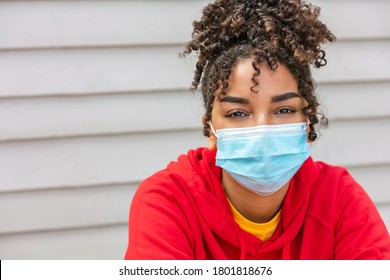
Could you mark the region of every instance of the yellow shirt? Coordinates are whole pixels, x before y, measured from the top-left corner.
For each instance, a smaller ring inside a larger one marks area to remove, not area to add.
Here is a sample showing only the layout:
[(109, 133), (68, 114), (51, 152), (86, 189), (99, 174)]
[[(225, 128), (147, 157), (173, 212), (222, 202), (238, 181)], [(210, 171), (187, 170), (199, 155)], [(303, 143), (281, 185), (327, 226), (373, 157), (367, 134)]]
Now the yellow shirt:
[(271, 237), (280, 221), (281, 217), (281, 210), (277, 213), (273, 219), (266, 223), (256, 223), (251, 221), (247, 219), (238, 212), (237, 210), (231, 203), (228, 198), (228, 201), (233, 214), (234, 219), (240, 227), (240, 228), (249, 233), (255, 236), (263, 241), (265, 241)]

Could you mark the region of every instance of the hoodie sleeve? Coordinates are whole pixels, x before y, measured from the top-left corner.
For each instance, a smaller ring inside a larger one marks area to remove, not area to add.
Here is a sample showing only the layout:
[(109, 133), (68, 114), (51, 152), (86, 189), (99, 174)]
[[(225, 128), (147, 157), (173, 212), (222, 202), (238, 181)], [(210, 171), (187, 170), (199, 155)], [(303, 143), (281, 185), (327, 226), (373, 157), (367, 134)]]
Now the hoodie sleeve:
[[(139, 260), (156, 259), (166, 260), (171, 259), (194, 259), (192, 246), (191, 245), (192, 236), (190, 227), (182, 208), (177, 202), (178, 201), (187, 199), (180, 194), (180, 190), (175, 192), (177, 182), (173, 180), (169, 180), (169, 176), (162, 176), (162, 172), (154, 175), (142, 183), (135, 194), (131, 205), (129, 219), (129, 236), (128, 247), (125, 255), (125, 259), (135, 259)], [(185, 200), (180, 203), (186, 204)]]
[(337, 206), (338, 218), (335, 230), (335, 259), (358, 259), (362, 260), (366, 259), (390, 259), (390, 237), (385, 225), (375, 205), (368, 195), (360, 185), (345, 171), (341, 178), (340, 189)]

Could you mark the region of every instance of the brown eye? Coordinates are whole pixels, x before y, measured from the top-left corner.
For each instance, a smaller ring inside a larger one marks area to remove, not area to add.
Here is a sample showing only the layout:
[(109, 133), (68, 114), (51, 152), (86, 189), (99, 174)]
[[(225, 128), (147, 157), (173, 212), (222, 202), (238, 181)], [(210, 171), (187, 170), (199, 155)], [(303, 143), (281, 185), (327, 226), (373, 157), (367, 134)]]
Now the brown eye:
[(229, 118), (241, 118), (249, 116), (248, 114), (242, 111), (235, 111), (230, 113), (226, 116)]
[(296, 112), (296, 110), (289, 108), (281, 108), (280, 110), (275, 113), (278, 114), (291, 114)]

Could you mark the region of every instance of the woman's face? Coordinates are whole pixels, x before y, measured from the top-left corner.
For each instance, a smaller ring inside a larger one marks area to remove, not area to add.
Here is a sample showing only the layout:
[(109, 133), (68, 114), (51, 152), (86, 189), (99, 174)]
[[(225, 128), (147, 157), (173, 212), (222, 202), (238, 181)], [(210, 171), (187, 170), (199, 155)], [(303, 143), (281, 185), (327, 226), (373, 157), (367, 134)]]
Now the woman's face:
[[(253, 84), (252, 78), (254, 71), (252, 64), (252, 59), (246, 59), (236, 64), (232, 71), (225, 94), (215, 98), (213, 106), (211, 122), (215, 130), (225, 128), (234, 128), (264, 125), (273, 125), (294, 123), (307, 121), (307, 118), (302, 114), (302, 110), (307, 104), (298, 92), (298, 87), (297, 82), (289, 70), (283, 65), (279, 63), (276, 71), (271, 70), (266, 62), (262, 63), (258, 66), (261, 72), (258, 78), (259, 83), (254, 89), (257, 93), (250, 91)], [(214, 149), (216, 148), (215, 136), (210, 132), (209, 144), (209, 148)]]

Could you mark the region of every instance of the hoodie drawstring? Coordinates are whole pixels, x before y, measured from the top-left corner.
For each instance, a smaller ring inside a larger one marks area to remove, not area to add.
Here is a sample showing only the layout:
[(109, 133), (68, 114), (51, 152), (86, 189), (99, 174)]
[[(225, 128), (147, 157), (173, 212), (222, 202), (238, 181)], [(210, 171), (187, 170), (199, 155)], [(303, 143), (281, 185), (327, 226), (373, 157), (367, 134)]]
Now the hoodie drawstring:
[(239, 235), (240, 251), (240, 260), (245, 260), (246, 256), (246, 252), (247, 248), (246, 249), (246, 244), (245, 240), (243, 236)]

